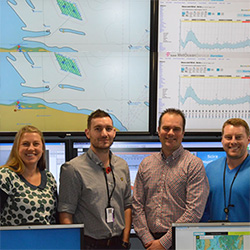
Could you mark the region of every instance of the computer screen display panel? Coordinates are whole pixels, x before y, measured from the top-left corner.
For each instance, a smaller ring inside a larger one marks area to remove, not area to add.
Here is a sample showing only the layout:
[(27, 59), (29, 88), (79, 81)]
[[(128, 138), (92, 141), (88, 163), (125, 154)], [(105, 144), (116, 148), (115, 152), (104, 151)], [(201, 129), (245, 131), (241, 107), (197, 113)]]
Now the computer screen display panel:
[(53, 250), (79, 250), (83, 249), (83, 224), (75, 224), (73, 225), (38, 225), (23, 226), (1, 227), (0, 230), (0, 249), (3, 250)]
[(24, 124), (32, 124), (44, 132), (60, 132), (73, 133), (84, 132), (88, 115), (93, 111), (101, 107), (111, 115), (117, 130), (124, 132), (133, 131), (148, 132), (149, 128), (150, 45), (150, 36), (151, 32), (150, 21), (151, 13), (150, 0), (82, 0), (66, 1), (34, 0), (30, 1), (16, 0), (0, 0), (0, 68), (1, 72), (0, 85), (0, 109), (4, 119), (0, 119), (0, 132), (15, 132)]
[[(54, 176), (59, 188), (59, 181), (60, 169), (61, 165), (65, 162), (66, 158), (66, 147), (65, 142), (47, 142), (45, 143), (46, 151), (46, 167), (53, 175)], [(13, 143), (0, 143), (0, 166), (4, 165), (6, 162), (9, 156)]]
[(158, 9), (158, 65), (157, 69), (158, 73), (157, 82), (157, 118), (164, 111), (166, 107), (178, 108), (182, 110), (186, 116), (187, 120), (186, 127), (186, 132), (220, 132), (223, 124), (227, 119), (234, 118), (241, 118), (250, 123), (249, 108), (249, 98), (250, 93), (249, 82), (249, 52), (250, 47), (245, 45), (245, 41), (249, 41), (250, 28), (245, 25), (249, 22), (249, 15), (244, 11), (249, 11), (249, 1), (222, 0), (190, 1), (159, 0)]
[(191, 224), (179, 223), (173, 224), (173, 249), (178, 250), (185, 250), (218, 249), (238, 249), (245, 250), (250, 249), (250, 222), (244, 223), (189, 223)]
[[(111, 151), (116, 155), (120, 157), (125, 160), (128, 164), (130, 172), (131, 188), (133, 191), (134, 182), (138, 169), (139, 165), (144, 158), (155, 152), (159, 152), (162, 145), (158, 142), (114, 142), (112, 146), (111, 147)], [(76, 155), (74, 156), (78, 156), (82, 154), (87, 151), (90, 146), (90, 142), (74, 142), (73, 145), (74, 150)]]
[[(130, 172), (131, 186), (132, 191), (133, 189), (134, 183), (139, 166), (142, 160), (146, 157), (156, 152), (160, 152), (161, 148), (161, 144), (158, 140), (157, 142), (147, 141), (140, 142), (136, 141), (115, 141), (111, 147), (112, 152), (118, 156), (124, 159), (128, 164)], [(201, 158), (206, 168), (207, 164), (222, 157), (226, 155), (223, 149), (221, 142), (182, 142), (183, 147), (188, 150), (193, 154)], [(73, 142), (73, 146), (74, 156), (78, 156), (82, 154), (87, 151), (90, 146), (90, 142)]]

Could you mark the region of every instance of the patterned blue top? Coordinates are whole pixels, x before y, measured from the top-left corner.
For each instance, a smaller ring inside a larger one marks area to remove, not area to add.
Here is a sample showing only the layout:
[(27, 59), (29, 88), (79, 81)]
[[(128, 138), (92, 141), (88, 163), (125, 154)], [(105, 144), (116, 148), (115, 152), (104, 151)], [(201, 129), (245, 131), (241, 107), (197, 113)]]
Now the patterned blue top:
[(41, 171), (41, 183), (39, 186), (35, 186), (29, 183), (23, 176), (18, 174), (6, 167), (0, 169), (0, 188), (8, 197), (4, 205), (0, 204), (2, 208), (0, 222), (1, 226), (11, 226), (29, 224), (51, 224), (56, 223), (57, 193), (57, 187), (56, 182), (52, 174), (45, 170)]

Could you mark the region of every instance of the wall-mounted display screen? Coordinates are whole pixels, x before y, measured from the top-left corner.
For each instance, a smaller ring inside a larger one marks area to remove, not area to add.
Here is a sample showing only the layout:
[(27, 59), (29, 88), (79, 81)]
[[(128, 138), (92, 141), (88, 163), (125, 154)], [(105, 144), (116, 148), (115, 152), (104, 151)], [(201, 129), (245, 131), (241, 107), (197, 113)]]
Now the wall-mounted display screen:
[(118, 131), (130, 131), (149, 132), (149, 117), (150, 35), (150, 0), (115, 0), (103, 1), (95, 0), (87, 1), (77, 0), (73, 1), (63, 0), (34, 0), (30, 1), (16, 0), (0, 0), (0, 110), (0, 132), (16, 132), (22, 125), (31, 124), (38, 127), (42, 132), (83, 132), (86, 127), (87, 115), (98, 108), (105, 110), (113, 117), (114, 124)]
[(158, 12), (159, 10), (158, 21), (159, 25), (158, 34), (158, 56), (157, 117), (159, 117), (162, 111), (170, 107), (182, 109), (187, 118), (186, 132), (219, 132), (225, 120), (236, 117), (241, 118), (250, 123), (250, 63), (249, 59), (250, 53), (250, 40), (249, 1), (245, 0), (239, 1), (232, 0), (218, 1), (211, 0), (201, 1), (192, 1), (191, 5), (189, 1), (159, 0)]
[[(60, 168), (62, 164), (66, 161), (66, 147), (65, 142), (47, 142), (45, 143), (46, 151), (46, 156), (47, 164), (46, 169), (50, 171), (52, 173), (56, 180), (59, 187), (59, 182)], [(0, 166), (5, 164), (8, 158), (13, 144), (11, 143), (0, 143)]]

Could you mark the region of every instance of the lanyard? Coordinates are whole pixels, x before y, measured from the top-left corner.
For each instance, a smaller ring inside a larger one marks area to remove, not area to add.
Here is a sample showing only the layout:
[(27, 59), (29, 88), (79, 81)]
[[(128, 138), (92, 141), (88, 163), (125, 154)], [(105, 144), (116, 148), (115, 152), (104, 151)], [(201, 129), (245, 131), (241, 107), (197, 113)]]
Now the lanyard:
[(111, 194), (109, 194), (109, 190), (107, 176), (106, 170), (104, 168), (103, 170), (106, 183), (107, 194), (108, 200), (108, 207), (111, 207), (110, 201), (111, 203), (111, 198), (115, 189), (116, 185), (115, 177), (114, 175), (113, 168), (114, 167), (110, 166), (113, 178), (114, 186), (111, 192)]
[(231, 204), (231, 200), (232, 188), (235, 180), (241, 168), (245, 161), (248, 157), (248, 155), (247, 155), (243, 162), (240, 165), (237, 171), (234, 176), (234, 177), (230, 186), (228, 202), (228, 204), (226, 207), (226, 187), (225, 182), (226, 168), (226, 164), (227, 162), (225, 158), (225, 162), (224, 169), (223, 179), (223, 183), (224, 197), (224, 211), (226, 215), (226, 221), (228, 221), (229, 207), (235, 207), (233, 206), (235, 205)]
[[(103, 170), (106, 183), (107, 194), (108, 200), (108, 207), (112, 207), (110, 205), (111, 198), (115, 189), (116, 185), (115, 177), (114, 175), (113, 168), (113, 167), (110, 163), (110, 167), (112, 174), (113, 178), (114, 186), (111, 192), (111, 194), (109, 194), (109, 190), (107, 176), (106, 169), (102, 167), (101, 167)], [(89, 152), (87, 152), (87, 155), (90, 159), (91, 160), (93, 161), (91, 155), (90, 156)]]

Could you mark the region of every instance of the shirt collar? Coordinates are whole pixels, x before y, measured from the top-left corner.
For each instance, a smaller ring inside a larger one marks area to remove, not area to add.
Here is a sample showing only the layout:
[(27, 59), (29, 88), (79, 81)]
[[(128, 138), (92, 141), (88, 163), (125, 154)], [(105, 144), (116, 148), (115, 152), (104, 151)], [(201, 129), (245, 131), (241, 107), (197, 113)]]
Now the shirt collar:
[(162, 158), (165, 160), (175, 160), (177, 158), (183, 153), (184, 149), (182, 145), (180, 145), (180, 147), (173, 152), (170, 156), (166, 157), (163, 152), (161, 149), (161, 152)]
[[(98, 157), (93, 151), (90, 147), (87, 152), (87, 154), (92, 161), (95, 162), (96, 165), (101, 165), (99, 166), (103, 167), (103, 165), (101, 161)], [(113, 154), (109, 149), (109, 153), (111, 161), (112, 162), (110, 162), (112, 166), (115, 160), (113, 156)]]

